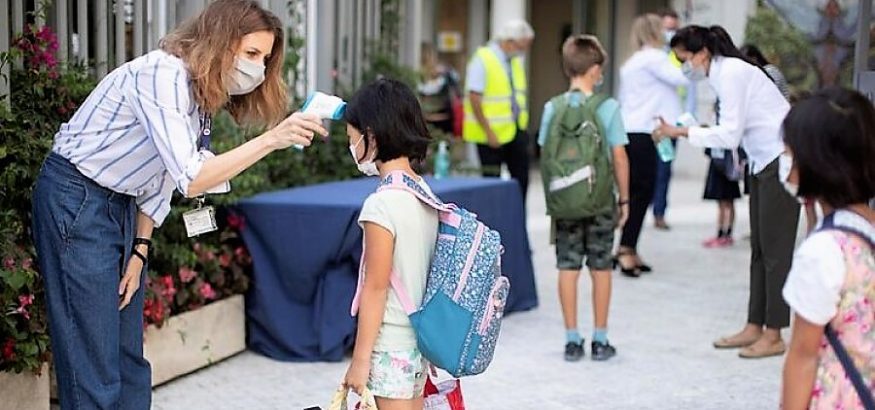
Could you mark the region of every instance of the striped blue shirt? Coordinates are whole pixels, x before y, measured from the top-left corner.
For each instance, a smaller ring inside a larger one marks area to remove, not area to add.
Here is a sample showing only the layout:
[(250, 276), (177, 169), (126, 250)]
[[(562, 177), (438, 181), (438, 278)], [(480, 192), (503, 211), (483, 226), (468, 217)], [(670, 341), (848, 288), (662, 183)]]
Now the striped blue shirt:
[(53, 151), (72, 162), (84, 175), (104, 187), (116, 192), (136, 197), (137, 207), (160, 227), (170, 210), (170, 201), (175, 189), (185, 194), (192, 180), (196, 177), (209, 154), (199, 152), (200, 118), (199, 108), (193, 97), (191, 80), (183, 60), (160, 50), (156, 50), (118, 67), (101, 81), (70, 120), (62, 125), (55, 137)]

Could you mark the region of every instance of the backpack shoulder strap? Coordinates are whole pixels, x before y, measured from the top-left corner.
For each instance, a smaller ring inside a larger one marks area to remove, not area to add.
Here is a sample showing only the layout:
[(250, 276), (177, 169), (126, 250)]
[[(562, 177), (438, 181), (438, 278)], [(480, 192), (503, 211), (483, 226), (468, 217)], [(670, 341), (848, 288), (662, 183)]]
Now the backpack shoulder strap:
[(559, 128), (562, 120), (569, 107), (567, 93), (563, 93), (552, 98), (550, 102), (553, 108), (553, 114), (549, 126), (547, 139), (544, 147), (544, 154), (549, 158), (555, 158), (559, 149), (559, 142), (555, 136), (556, 132)]
[(378, 191), (390, 190), (390, 189), (407, 191), (415, 196), (422, 202), (440, 212), (452, 212), (456, 209), (456, 205), (444, 203), (427, 192), (411, 177), (401, 171), (394, 171), (381, 181)]
[[(408, 293), (397, 271), (393, 267), (390, 273), (390, 284), (403, 308), (406, 314), (409, 315), (416, 311), (416, 307)], [(354, 317), (357, 315), (360, 305), (361, 294), (364, 283), (365, 275), (365, 263), (366, 247), (364, 238), (362, 238), (362, 254), (360, 258), (359, 267), (356, 290), (350, 308), (350, 315)]]
[(610, 98), (607, 94), (601, 93), (596, 93), (591, 96), (587, 98), (584, 104), (586, 107), (590, 108), (595, 112), (601, 105), (603, 103)]
[(835, 332), (828, 323), (825, 328), (825, 333), (830, 344), (843, 367), (847, 376), (852, 383), (859, 397), (864, 409), (869, 410), (875, 410), (875, 398), (867, 386), (864, 380)]
[(875, 229), (870, 226), (856, 226), (844, 212), (851, 212), (839, 210), (824, 217), (821, 226), (818, 230), (818, 232), (831, 230), (845, 232), (861, 238), (867, 242), (871, 247), (875, 248)]

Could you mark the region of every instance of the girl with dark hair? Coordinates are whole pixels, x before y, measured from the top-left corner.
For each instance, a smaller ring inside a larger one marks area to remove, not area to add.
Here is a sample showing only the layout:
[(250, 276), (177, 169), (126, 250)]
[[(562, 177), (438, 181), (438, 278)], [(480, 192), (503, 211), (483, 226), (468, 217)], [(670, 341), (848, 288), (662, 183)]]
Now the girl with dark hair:
[[(410, 192), (399, 190), (383, 190), (369, 196), (362, 207), (359, 222), (364, 232), (365, 253), (364, 278), (359, 299), (357, 337), (352, 359), (343, 385), (361, 394), (366, 386), (376, 397), (377, 407), (383, 409), (423, 409), (423, 391), (426, 375), (426, 362), (418, 348), (412, 326), (398, 296), (390, 288), (391, 271), (396, 273), (414, 306), (421, 304), (438, 228), (438, 216), (435, 210), (423, 204)], [(351, 153), (360, 171), (367, 175), (385, 177), (396, 172), (402, 172), (411, 177), (425, 192), (432, 192), (427, 184), (411, 167), (411, 162), (424, 159), (431, 138), (419, 104), (411, 89), (398, 81), (382, 79), (363, 87), (349, 102), (345, 114)]]
[[(868, 206), (868, 200), (875, 196), (875, 112), (870, 101), (858, 92), (832, 87), (794, 105), (784, 123), (784, 140), (787, 146), (786, 161), (790, 165), (782, 176), (785, 186), (794, 196), (816, 200), (825, 209), (824, 228), (807, 238), (794, 255), (793, 266), (783, 290), (783, 296), (794, 311), (792, 339), (784, 368), (782, 404), (785, 409), (867, 408), (863, 397), (873, 400), (873, 386), (871, 382), (875, 376), (875, 308), (871, 301), (875, 300), (875, 263), (873, 259), (873, 242), (875, 238), (875, 211)], [(852, 380), (854, 371), (871, 383), (856, 390)], [(831, 345), (843, 347), (850, 359), (844, 364)], [(828, 340), (830, 331), (836, 336), (832, 341)]]
[(739, 356), (746, 358), (759, 358), (783, 354), (785, 348), (780, 331), (789, 325), (789, 309), (781, 296), (781, 290), (790, 268), (799, 216), (799, 203), (784, 190), (778, 177), (779, 157), (784, 150), (780, 129), (781, 123), (790, 107), (770, 78), (759, 68), (749, 63), (734, 45), (724, 29), (718, 26), (707, 28), (693, 25), (680, 29), (671, 42), (671, 46), (683, 64), (683, 72), (693, 81), (707, 80), (720, 102), (720, 124), (710, 127), (676, 127), (663, 122), (653, 133), (655, 139), (687, 137), (692, 145), (706, 148), (735, 149), (741, 145), (747, 153), (751, 172), (750, 222), (751, 234), (750, 296), (748, 310), (747, 325), (736, 334), (718, 340), (713, 344), (718, 348), (743, 348)]

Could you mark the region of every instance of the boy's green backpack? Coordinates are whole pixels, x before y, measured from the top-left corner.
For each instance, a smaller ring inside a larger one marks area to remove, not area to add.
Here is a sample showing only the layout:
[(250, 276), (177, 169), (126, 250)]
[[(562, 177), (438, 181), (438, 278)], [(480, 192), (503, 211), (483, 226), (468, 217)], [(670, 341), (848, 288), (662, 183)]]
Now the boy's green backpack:
[(553, 98), (554, 115), (542, 153), (541, 162), (541, 171), (546, 197), (547, 211), (553, 218), (566, 219), (579, 219), (610, 212), (614, 206), (614, 181), (613, 168), (605, 136), (604, 128), (597, 117), (597, 108), (609, 97), (603, 94), (594, 94), (578, 106), (570, 106), (567, 95), (563, 94)]

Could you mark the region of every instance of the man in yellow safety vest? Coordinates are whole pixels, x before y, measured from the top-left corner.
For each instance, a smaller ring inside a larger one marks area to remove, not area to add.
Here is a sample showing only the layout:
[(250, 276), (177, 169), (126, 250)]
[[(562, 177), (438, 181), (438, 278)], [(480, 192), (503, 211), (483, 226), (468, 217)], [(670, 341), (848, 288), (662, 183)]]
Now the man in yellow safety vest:
[(524, 200), (527, 192), (529, 167), (528, 142), (526, 131), (529, 119), (527, 100), (527, 80), (522, 58), (530, 47), (535, 34), (531, 27), (525, 20), (513, 20), (504, 24), (496, 34), (493, 41), (477, 50), (472, 57), (467, 67), (465, 92), (463, 136), (466, 141), (477, 144), (483, 176), (499, 177), (501, 165), (506, 164), (511, 175), (519, 184)]

